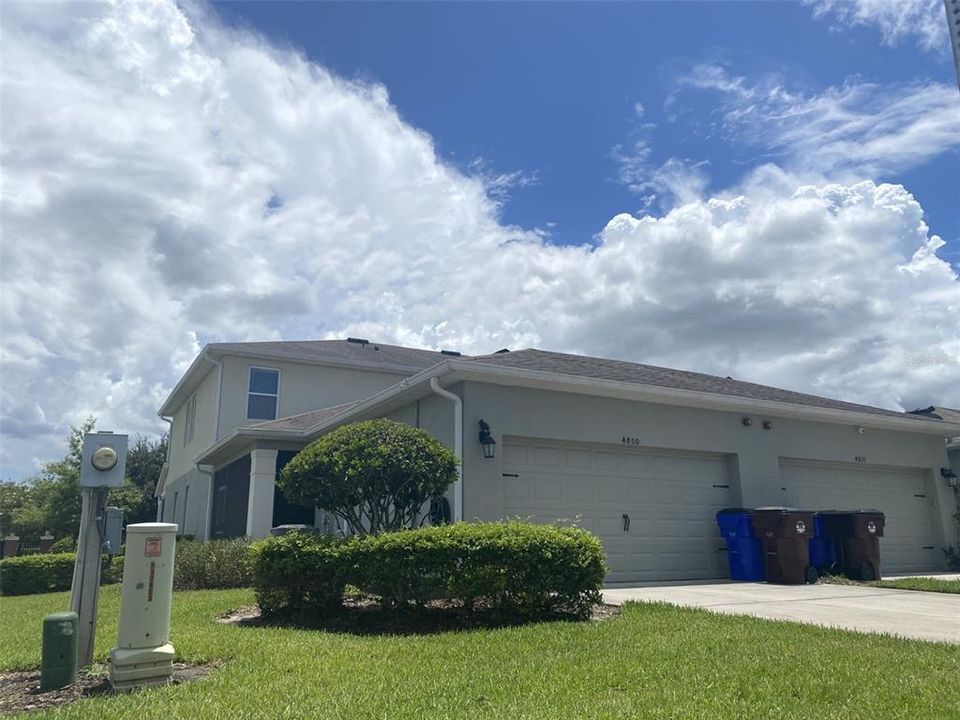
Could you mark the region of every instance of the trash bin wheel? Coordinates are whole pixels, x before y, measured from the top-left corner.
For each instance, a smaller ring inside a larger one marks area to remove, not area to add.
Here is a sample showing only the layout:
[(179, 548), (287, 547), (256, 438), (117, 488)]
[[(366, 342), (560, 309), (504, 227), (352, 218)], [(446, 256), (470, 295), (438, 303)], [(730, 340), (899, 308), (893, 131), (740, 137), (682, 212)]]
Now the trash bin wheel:
[(876, 572), (872, 563), (865, 561), (859, 566), (859, 572), (860, 580), (868, 582), (876, 580)]
[(808, 584), (813, 584), (817, 583), (820, 575), (816, 567), (812, 566), (808, 566), (805, 571), (804, 576), (805, 582)]

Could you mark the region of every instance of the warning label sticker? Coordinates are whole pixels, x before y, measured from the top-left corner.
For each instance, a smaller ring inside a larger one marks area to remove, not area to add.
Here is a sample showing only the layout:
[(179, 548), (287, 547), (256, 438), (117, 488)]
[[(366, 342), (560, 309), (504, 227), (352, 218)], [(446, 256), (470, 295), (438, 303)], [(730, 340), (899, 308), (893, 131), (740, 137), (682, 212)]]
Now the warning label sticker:
[(145, 543), (145, 557), (158, 557), (161, 555), (162, 541), (162, 537), (147, 537)]

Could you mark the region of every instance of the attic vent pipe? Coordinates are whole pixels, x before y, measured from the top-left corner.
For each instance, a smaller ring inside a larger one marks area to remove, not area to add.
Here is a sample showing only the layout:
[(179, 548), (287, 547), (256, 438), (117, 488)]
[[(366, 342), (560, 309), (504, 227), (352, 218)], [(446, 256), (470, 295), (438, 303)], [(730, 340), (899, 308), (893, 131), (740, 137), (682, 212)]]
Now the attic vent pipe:
[(369, 340), (361, 338), (348, 337), (347, 342), (363, 345), (369, 345)]

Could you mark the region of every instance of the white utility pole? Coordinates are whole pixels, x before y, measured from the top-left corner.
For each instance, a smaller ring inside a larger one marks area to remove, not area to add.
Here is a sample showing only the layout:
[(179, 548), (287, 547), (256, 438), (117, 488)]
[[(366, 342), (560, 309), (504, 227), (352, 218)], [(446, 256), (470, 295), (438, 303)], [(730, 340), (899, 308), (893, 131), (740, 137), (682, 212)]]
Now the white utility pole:
[[(92, 665), (101, 574), (101, 558), (107, 539), (107, 496), (111, 487), (118, 487), (123, 484), (127, 446), (127, 436), (107, 432), (87, 433), (84, 437), (80, 477), (80, 486), (82, 498), (82, 511), (75, 566), (72, 580), (70, 609), (78, 614), (78, 667), (86, 667)], [(119, 537), (112, 541), (118, 547), (108, 547), (113, 554), (119, 552)]]

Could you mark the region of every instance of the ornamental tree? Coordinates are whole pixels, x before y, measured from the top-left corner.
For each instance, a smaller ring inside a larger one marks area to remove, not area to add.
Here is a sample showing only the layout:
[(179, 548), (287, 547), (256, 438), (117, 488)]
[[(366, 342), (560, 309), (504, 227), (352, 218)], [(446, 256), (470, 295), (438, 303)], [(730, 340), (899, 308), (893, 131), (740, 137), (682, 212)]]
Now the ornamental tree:
[(421, 526), (426, 518), (428, 502), (442, 495), (457, 478), (457, 459), (455, 454), (421, 429), (386, 418), (345, 425), (308, 445), (284, 467), (276, 481), (288, 500), (328, 511), (343, 519), (355, 534), (372, 534)]

